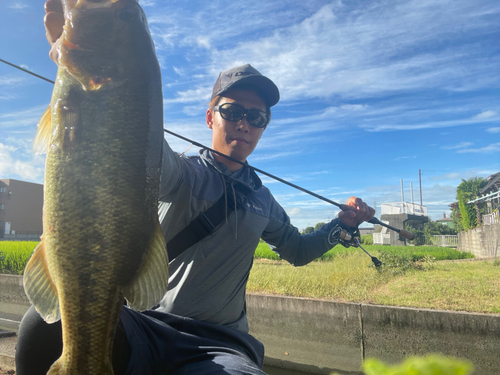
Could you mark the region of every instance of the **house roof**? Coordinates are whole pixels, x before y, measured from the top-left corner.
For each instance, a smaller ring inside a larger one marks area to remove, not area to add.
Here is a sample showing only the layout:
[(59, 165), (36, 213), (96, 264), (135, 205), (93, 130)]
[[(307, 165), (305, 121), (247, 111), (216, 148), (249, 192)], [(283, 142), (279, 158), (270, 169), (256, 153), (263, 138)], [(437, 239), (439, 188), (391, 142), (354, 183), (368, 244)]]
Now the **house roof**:
[(450, 218), (444, 218), (436, 220), (436, 222), (448, 222), (453, 220)]
[(500, 172), (496, 172), (498, 173), (493, 174), (486, 178), (486, 181), (488, 181), (487, 185), (482, 189), (481, 190), (481, 194), (483, 194), (487, 193), (491, 191), (493, 192), (499, 189), (500, 187)]

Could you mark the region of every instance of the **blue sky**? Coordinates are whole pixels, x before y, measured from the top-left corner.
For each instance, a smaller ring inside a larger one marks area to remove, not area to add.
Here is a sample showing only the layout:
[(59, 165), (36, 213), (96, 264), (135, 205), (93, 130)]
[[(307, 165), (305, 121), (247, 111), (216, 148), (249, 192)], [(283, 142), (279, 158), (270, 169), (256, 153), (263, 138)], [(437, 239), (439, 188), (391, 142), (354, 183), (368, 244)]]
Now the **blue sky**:
[[(433, 221), (450, 212), (448, 205), (454, 201), (456, 188), (463, 178), (486, 177), (500, 170), (500, 2), (494, 0), (292, 1), (174, 1), (146, 0), (141, 3), (147, 15), (162, 69), (165, 118), (165, 127), (207, 145), (211, 145), (211, 132), (205, 125), (204, 115), (214, 82), (221, 70), (248, 62), (274, 81), (281, 90), (281, 101), (273, 109), (273, 118), (249, 163), (338, 202), (344, 202), (352, 195), (361, 197), (380, 212), (380, 203), (401, 202), (400, 179), (404, 181), (404, 201), (411, 201), (410, 181), (413, 185), (415, 202), (419, 203), (419, 168), (422, 172), (423, 203)], [(0, 63), (0, 178), (11, 178), (43, 183), (44, 155), (32, 155), (31, 146), (37, 123), (49, 102), (52, 89), (50, 84)], [(0, 57), (51, 79), (55, 78), (56, 66), (49, 58), (43, 23), (43, 2), (32, 0), (5, 0), (0, 3)], [(337, 208), (263, 176), (263, 180), (290, 215), (295, 226), (301, 228), (336, 217)], [(173, 149), (182, 152), (189, 146), (186, 142), (166, 136)], [(198, 152), (194, 146), (189, 152)]]

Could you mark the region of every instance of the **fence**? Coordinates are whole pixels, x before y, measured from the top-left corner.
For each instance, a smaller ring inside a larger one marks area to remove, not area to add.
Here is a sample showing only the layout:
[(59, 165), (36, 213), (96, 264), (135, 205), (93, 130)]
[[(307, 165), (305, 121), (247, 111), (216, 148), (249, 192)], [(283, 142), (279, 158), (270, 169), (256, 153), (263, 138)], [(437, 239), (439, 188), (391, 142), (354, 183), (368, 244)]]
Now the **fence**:
[(483, 215), (483, 224), (486, 225), (498, 224), (500, 222), (499, 217), (499, 213), (497, 212), (494, 213), (486, 215)]
[(4, 240), (9, 241), (40, 241), (40, 238), (42, 234), (42, 232), (32, 231), (11, 231), (11, 233), (0, 234), (0, 241)]
[(430, 238), (433, 245), (437, 246), (448, 247), (457, 247), (458, 245), (458, 235), (435, 235)]
[[(415, 239), (408, 242), (412, 245), (416, 245), (419, 246), (424, 245), (446, 247), (457, 247), (459, 242), (457, 235), (435, 235), (433, 236), (417, 235)], [(373, 244), (386, 245), (390, 245), (390, 234), (380, 233), (373, 233)]]
[(388, 233), (373, 233), (373, 244), (389, 245), (390, 243), (390, 234)]

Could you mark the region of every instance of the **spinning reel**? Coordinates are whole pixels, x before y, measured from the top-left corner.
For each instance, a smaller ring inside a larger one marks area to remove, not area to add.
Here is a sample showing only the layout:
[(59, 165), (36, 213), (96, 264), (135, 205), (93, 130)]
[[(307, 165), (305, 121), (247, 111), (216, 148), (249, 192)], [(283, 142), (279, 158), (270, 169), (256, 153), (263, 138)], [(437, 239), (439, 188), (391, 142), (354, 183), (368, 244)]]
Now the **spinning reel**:
[(367, 255), (371, 257), (372, 261), (376, 267), (380, 267), (383, 263), (375, 257), (370, 255), (361, 245), (360, 237), (361, 237), (358, 227), (353, 228), (351, 231), (344, 229), (337, 224), (330, 232), (328, 238), (329, 243), (332, 245), (339, 243), (347, 248), (351, 247), (360, 247)]

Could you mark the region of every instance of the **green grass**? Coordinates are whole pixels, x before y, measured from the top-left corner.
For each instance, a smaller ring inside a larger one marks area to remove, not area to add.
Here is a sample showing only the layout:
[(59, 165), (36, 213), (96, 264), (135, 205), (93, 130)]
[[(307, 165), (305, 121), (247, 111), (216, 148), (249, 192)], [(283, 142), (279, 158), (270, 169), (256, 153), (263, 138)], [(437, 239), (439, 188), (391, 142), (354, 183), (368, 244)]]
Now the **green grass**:
[(397, 273), (378, 271), (371, 264), (371, 258), (355, 250), (350, 254), (340, 255), (332, 262), (313, 262), (303, 267), (294, 267), (283, 261), (255, 261), (247, 286), (249, 292), (264, 294), (271, 294), (324, 299), (329, 300), (434, 309), (486, 313), (500, 314), (500, 280), (499, 276), (500, 267), (493, 261), (449, 262), (433, 262), (430, 266), (412, 268), (403, 273)]
[[(338, 246), (326, 253), (320, 260), (301, 267), (294, 267), (283, 261), (264, 243), (260, 243), (255, 253), (256, 260), (247, 285), (248, 292), (315, 298), (331, 300), (436, 309), (500, 314), (500, 277), (500, 261), (446, 262), (427, 262), (434, 257), (438, 260), (471, 258), (473, 254), (460, 252), (454, 249), (425, 246), (418, 247), (364, 246), (370, 253), (383, 261), (384, 265), (381, 270), (373, 267), (371, 260), (361, 249)], [(22, 242), (0, 241), (0, 273), (21, 274), (35, 247), (38, 242)]]
[[(435, 246), (391, 246), (369, 245), (363, 245), (364, 248), (371, 254), (386, 252), (394, 254), (417, 261), (428, 256), (434, 257), (437, 260), (453, 260), (474, 258), (474, 255), (468, 252), (459, 251), (455, 249)], [(351, 254), (354, 252), (364, 253), (360, 248), (346, 248), (341, 245), (337, 245), (318, 259), (321, 261), (330, 261), (341, 255)], [(256, 259), (263, 259), (280, 260), (279, 256), (271, 250), (267, 244), (261, 241), (256, 249), (255, 256)]]
[(0, 241), (0, 273), (17, 274), (21, 275), (23, 273), (25, 266), (29, 259), (35, 247), (40, 242), (36, 241)]

